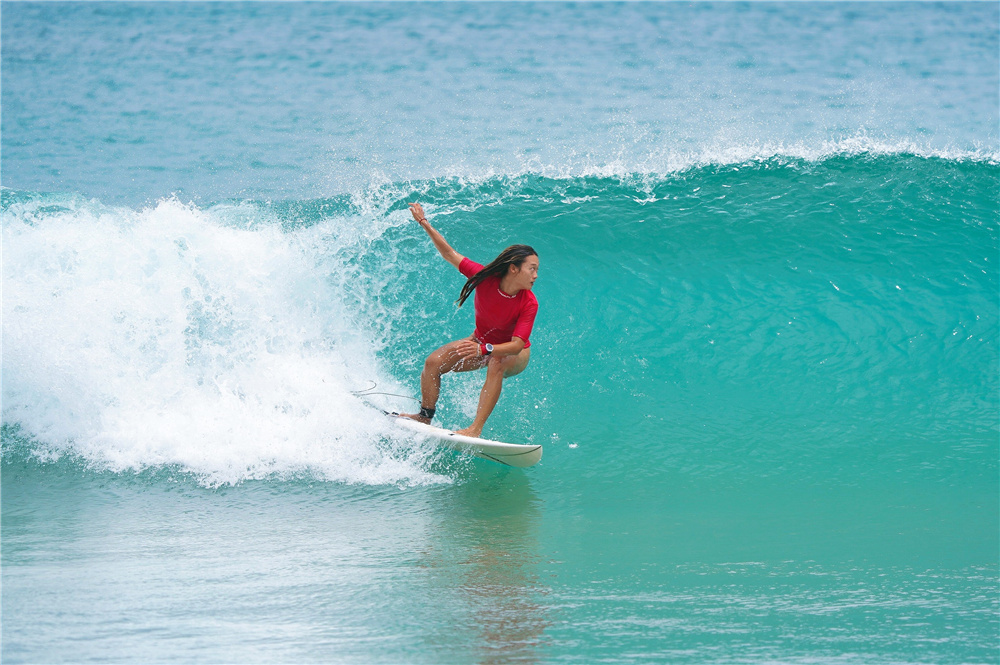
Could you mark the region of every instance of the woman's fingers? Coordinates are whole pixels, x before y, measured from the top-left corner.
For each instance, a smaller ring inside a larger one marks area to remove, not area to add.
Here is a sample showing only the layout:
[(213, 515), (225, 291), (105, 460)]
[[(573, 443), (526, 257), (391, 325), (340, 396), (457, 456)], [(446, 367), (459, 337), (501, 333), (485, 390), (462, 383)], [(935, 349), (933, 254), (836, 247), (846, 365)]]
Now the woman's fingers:
[(420, 221), (425, 220), (425, 215), (423, 211), (422, 206), (418, 203), (410, 203), (409, 206), (411, 213), (415, 220)]
[(479, 352), (479, 345), (471, 340), (462, 340), (457, 348), (463, 358), (473, 358), (478, 356)]

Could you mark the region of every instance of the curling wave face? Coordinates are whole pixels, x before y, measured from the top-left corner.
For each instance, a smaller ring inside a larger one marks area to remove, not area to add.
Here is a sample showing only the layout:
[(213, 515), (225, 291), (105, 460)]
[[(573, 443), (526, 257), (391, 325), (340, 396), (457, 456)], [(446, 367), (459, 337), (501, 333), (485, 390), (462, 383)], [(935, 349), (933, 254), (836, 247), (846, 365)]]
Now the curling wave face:
[[(997, 161), (972, 154), (955, 158), (840, 151), (815, 159), (780, 156), (691, 167), (665, 174), (560, 177), (526, 174), (381, 184), (333, 199), (185, 205), (171, 198), (139, 211), (66, 196), (4, 190), (4, 389), (5, 455), (14, 435), (33, 456), (73, 455), (94, 466), (120, 471), (171, 465), (213, 484), (300, 474), (337, 481), (379, 484), (447, 481), (449, 472), (434, 466), (431, 451), (390, 431), (353, 393), (373, 380), (392, 391), (415, 393), (421, 358), (441, 342), (466, 334), (472, 313), (452, 306), (460, 280), (439, 265), (433, 250), (407, 218), (406, 202), (418, 197), (454, 246), (475, 258), (487, 259), (508, 243), (529, 238), (543, 258), (536, 292), (542, 304), (532, 367), (503, 398), (493, 423), (500, 438), (578, 447), (602, 445), (593, 433), (625, 428), (635, 440), (615, 462), (623, 473), (651, 455), (693, 474), (793, 472), (800, 476), (846, 473), (887, 474), (902, 467), (987, 478), (995, 469), (997, 370)], [(448, 422), (471, 416), (478, 390), (474, 375), (447, 384), (440, 414)], [(571, 475), (579, 456), (560, 461)]]

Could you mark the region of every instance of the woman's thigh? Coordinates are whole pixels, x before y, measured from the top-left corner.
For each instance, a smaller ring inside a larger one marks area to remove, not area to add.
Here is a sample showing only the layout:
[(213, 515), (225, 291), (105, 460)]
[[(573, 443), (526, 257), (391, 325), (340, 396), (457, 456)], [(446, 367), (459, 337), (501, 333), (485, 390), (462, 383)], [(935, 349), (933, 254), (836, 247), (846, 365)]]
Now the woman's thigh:
[(509, 356), (499, 359), (503, 370), (504, 377), (507, 378), (517, 375), (525, 369), (530, 359), (530, 348), (522, 350), (517, 356)]
[(471, 338), (464, 338), (443, 345), (435, 351), (428, 357), (427, 361), (437, 367), (441, 373), (472, 371), (485, 367), (488, 359), (480, 357), (472, 358), (462, 358), (457, 349), (459, 344)]

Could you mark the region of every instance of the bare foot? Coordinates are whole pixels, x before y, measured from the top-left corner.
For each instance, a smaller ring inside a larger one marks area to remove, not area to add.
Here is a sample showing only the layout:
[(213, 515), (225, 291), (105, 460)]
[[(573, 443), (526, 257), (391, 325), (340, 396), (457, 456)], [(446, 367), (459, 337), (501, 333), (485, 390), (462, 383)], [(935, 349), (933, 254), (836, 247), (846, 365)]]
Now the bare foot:
[(399, 417), (404, 418), (410, 419), (424, 424), (431, 425), (431, 419), (422, 416), (418, 414), (398, 414)]
[(481, 427), (477, 428), (472, 426), (466, 428), (458, 430), (454, 430), (456, 434), (477, 438), (481, 438), (482, 429)]

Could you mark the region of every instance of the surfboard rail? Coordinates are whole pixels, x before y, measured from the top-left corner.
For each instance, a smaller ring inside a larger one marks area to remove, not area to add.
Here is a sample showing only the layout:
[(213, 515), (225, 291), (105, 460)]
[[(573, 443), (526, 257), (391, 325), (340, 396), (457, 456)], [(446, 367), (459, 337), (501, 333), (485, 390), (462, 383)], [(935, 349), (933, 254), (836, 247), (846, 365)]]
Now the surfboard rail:
[(401, 427), (418, 434), (438, 441), (453, 449), (506, 465), (521, 468), (531, 467), (540, 461), (543, 450), (542, 445), (507, 443), (458, 434), (453, 431), (418, 422), (391, 412), (384, 412)]

